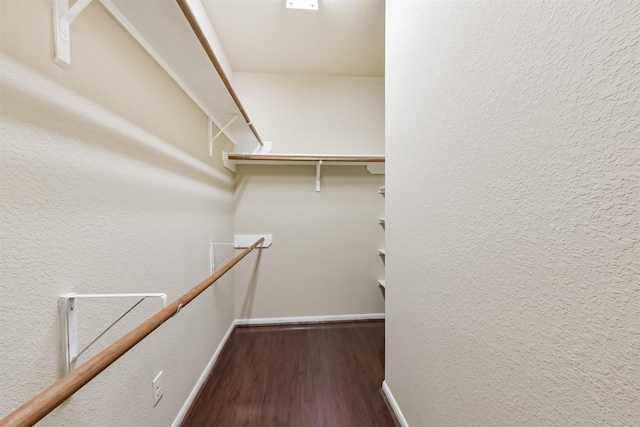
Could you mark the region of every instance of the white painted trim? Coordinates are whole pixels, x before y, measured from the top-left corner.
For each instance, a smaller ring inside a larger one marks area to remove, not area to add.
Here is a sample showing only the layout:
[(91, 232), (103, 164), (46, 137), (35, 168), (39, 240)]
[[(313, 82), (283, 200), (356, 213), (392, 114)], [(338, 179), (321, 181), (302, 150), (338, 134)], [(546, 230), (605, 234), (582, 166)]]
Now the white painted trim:
[(172, 427), (178, 427), (182, 422), (189, 409), (196, 397), (201, 387), (203, 386), (212, 370), (224, 346), (228, 340), (236, 325), (235, 319), (231, 324), (228, 330), (222, 339), (216, 350), (192, 390), (172, 424)]
[(401, 427), (410, 427), (406, 420), (386, 381), (385, 379), (382, 384), (382, 390), (388, 401)]
[(335, 322), (359, 320), (376, 320), (385, 318), (385, 313), (370, 313), (366, 314), (333, 315), (319, 316), (292, 317), (274, 318), (239, 319), (236, 319), (236, 325), (255, 325), (278, 324), (301, 323)]

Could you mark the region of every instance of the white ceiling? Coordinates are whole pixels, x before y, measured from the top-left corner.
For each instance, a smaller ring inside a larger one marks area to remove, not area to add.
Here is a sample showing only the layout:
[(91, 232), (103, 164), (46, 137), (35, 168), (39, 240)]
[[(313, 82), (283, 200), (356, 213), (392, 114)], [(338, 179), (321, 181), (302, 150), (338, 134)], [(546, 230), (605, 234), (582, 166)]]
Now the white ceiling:
[(381, 77), (384, 73), (384, 0), (319, 0), (319, 7), (317, 11), (286, 9), (284, 0), (202, 0), (234, 72), (247, 72)]

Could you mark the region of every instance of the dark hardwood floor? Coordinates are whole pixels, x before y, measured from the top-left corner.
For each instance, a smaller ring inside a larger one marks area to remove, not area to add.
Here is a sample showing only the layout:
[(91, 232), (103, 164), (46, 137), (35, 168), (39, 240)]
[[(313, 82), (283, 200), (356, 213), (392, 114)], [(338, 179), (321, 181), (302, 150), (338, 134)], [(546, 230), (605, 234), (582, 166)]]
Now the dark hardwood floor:
[(243, 327), (236, 328), (220, 356), (210, 376), (184, 419), (182, 426), (251, 426), (344, 427), (395, 426), (380, 392), (381, 384), (384, 378), (384, 321), (282, 326)]

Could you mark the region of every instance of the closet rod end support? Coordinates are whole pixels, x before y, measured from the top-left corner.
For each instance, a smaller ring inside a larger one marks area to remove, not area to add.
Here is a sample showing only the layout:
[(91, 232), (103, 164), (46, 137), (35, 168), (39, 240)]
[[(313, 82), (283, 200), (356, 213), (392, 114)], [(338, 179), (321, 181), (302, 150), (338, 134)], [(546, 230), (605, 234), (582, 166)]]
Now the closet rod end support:
[(270, 247), (273, 241), (273, 234), (234, 234), (234, 249), (244, 249), (250, 247), (254, 242), (262, 237), (265, 240), (259, 245), (255, 248), (262, 249)]

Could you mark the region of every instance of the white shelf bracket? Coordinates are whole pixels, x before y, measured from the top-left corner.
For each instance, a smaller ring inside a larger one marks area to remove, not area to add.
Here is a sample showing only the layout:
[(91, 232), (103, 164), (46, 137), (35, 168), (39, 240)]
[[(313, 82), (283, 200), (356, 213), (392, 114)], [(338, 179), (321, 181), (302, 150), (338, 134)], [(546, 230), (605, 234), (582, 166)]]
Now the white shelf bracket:
[(208, 126), (209, 151), (209, 157), (213, 157), (213, 143), (236, 119), (240, 115), (234, 115), (229, 122), (218, 131), (214, 137), (213, 132), (213, 124), (214, 126), (213, 120), (209, 117)]
[(222, 159), (224, 167), (231, 171), (235, 173), (236, 171), (236, 162), (229, 159), (228, 154), (230, 154), (223, 150), (222, 155)]
[(272, 234), (234, 234), (234, 249), (244, 249), (249, 247), (259, 239), (262, 237), (265, 239), (263, 242), (256, 247), (257, 248), (261, 249), (270, 247), (273, 241)]
[(322, 160), (319, 160), (316, 165), (316, 192), (320, 192), (320, 180), (321, 172)]
[[(256, 247), (258, 249), (265, 249), (270, 247), (273, 241), (272, 234), (252, 234), (250, 235), (234, 235), (234, 242), (230, 243), (210, 243), (210, 275), (214, 274), (217, 270), (218, 267), (234, 254), (235, 249), (245, 249), (251, 246), (257, 240), (262, 237), (266, 240)], [(218, 256), (216, 256), (216, 250), (218, 250)]]
[(272, 149), (272, 142), (270, 141), (263, 141), (263, 145), (259, 145), (254, 149), (252, 153), (257, 154), (263, 154), (270, 153)]
[(55, 55), (54, 62), (61, 67), (66, 68), (70, 67), (70, 25), (75, 18), (90, 4), (92, 0), (78, 0), (69, 8), (69, 0), (53, 0), (54, 39), (54, 47)]
[[(258, 145), (250, 154), (266, 154), (271, 152), (273, 145), (271, 141), (264, 141), (262, 146)], [(228, 159), (229, 153), (223, 150), (222, 155), (222, 159), (224, 167), (233, 172), (236, 172), (236, 161)]]
[[(134, 293), (112, 294), (77, 294), (71, 293), (59, 297), (58, 303), (58, 307), (60, 322), (60, 331), (62, 358), (62, 365), (63, 375), (67, 374), (74, 369), (76, 361), (79, 357), (83, 353), (109, 330), (145, 299), (149, 297), (158, 297), (162, 299), (162, 307), (167, 307), (167, 296), (163, 293)], [(93, 298), (113, 298), (115, 297), (141, 297), (139, 301), (116, 320), (94, 339), (82, 350), (78, 352), (78, 308), (76, 304), (76, 299)]]
[(373, 175), (384, 175), (385, 173), (385, 163), (367, 163), (366, 167), (367, 167), (368, 172)]
[(215, 271), (216, 260), (215, 257), (215, 244), (212, 242), (210, 242), (209, 251), (210, 267), (209, 271), (209, 275), (212, 275)]

